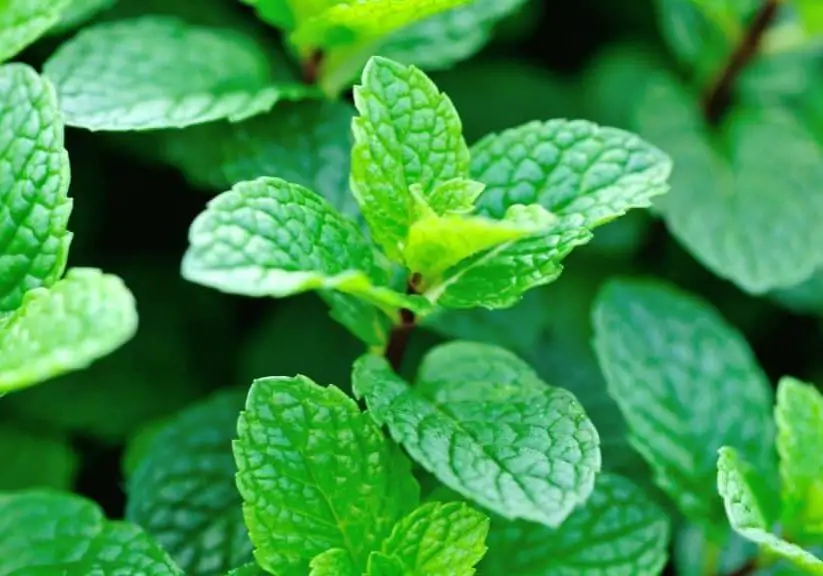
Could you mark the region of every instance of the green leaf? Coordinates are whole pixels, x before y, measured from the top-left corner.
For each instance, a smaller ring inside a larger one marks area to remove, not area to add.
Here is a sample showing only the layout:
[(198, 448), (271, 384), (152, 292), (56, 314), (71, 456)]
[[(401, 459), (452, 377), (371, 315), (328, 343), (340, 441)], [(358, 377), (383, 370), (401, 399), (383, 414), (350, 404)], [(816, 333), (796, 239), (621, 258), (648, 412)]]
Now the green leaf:
[(762, 507), (769, 499), (777, 497), (763, 483), (759, 471), (743, 460), (734, 448), (725, 446), (720, 449), (717, 464), (717, 488), (723, 500), (727, 516), (735, 531), (759, 545), (768, 552), (787, 559), (810, 574), (823, 574), (823, 562), (811, 553), (794, 544), (790, 543), (769, 531), (770, 525), (774, 519)]
[(255, 563), (250, 563), (230, 571), (226, 576), (269, 576), (269, 573), (265, 571)]
[(25, 292), (41, 286), (48, 287), (58, 280), (64, 271), (72, 235), (66, 230), (73, 202), (67, 196), (70, 177), (69, 161), (63, 140), (63, 127), (53, 88), (30, 67), (23, 64), (0, 65), (0, 192), (0, 313), (13, 311), (20, 306)]
[(305, 53), (309, 52), (311, 48), (325, 48), (376, 40), (404, 27), (454, 7), (465, 4), (471, 0), (345, 0), (336, 2), (327, 2), (328, 6), (322, 11), (300, 23), (290, 37), (291, 41)]
[(391, 530), (395, 522), (417, 504), (420, 490), (411, 473), (411, 465), (398, 449), (389, 443), (368, 415), (360, 412), (357, 404), (335, 387), (320, 387), (304, 376), (292, 378), (269, 378), (256, 380), (250, 391), (245, 410), (240, 417), (234, 451), (238, 469), (237, 484), (244, 501), (244, 516), (255, 550), (255, 558), (264, 569), (282, 576), (306, 575), (311, 559), (331, 548), (344, 548), (357, 569), (364, 569), (367, 556)]
[(793, 0), (794, 4), (800, 15), (804, 26), (807, 32), (812, 35), (816, 35), (823, 34), (823, 6), (815, 0)]
[(592, 313), (595, 332), (594, 346), (611, 394), (623, 413), (630, 429), (630, 441), (652, 467), (655, 481), (689, 519), (705, 528), (714, 530), (725, 525), (721, 504), (714, 491), (717, 450), (724, 445), (735, 446), (771, 480), (774, 467), (771, 385), (742, 336), (707, 303), (667, 285), (648, 281), (613, 280), (606, 283), (599, 293)]
[(381, 549), (382, 555), (392, 559), (400, 569), (396, 576), (420, 575), (433, 576), (472, 576), (475, 572), (475, 566), (486, 553), (485, 539), (489, 529), (489, 519), (483, 514), (460, 502), (430, 502), (422, 505), (398, 522), (390, 535), (383, 543)]
[(67, 440), (61, 438), (32, 433), (20, 428), (14, 427), (4, 423), (0, 428), (0, 462), (3, 462), (3, 471), (0, 475), (0, 490), (19, 490), (38, 487), (70, 490), (73, 486), (79, 465), (78, 455)]
[(155, 433), (127, 484), (126, 519), (144, 527), (190, 576), (222, 576), (228, 569), (250, 561), (252, 548), (242, 516), (241, 499), (235, 484), (235, 467), (231, 445), (236, 433), (237, 418), (246, 396), (236, 391), (225, 391), (180, 413)]
[(184, 127), (222, 119), (237, 121), (268, 111), (281, 99), (294, 100), (312, 95), (315, 89), (293, 82), (275, 82), (265, 52), (248, 38), (230, 30), (193, 26), (173, 17), (147, 16), (139, 18), (98, 24), (85, 29), (63, 45), (44, 65), (44, 73), (55, 84), (66, 124), (92, 130), (126, 131)]
[(599, 474), (591, 497), (558, 528), (554, 529), (526, 522), (509, 522), (493, 519), (488, 541), (490, 552), (482, 564), (483, 573), (538, 576), (562, 576), (570, 574), (585, 576), (658, 576), (667, 562), (670, 522), (665, 513), (645, 495), (641, 489), (623, 477), (607, 474)]
[(553, 526), (559, 525), (591, 492), (601, 461), (597, 432), (572, 394), (544, 384), (524, 362), (509, 352), (489, 345), (456, 342), (435, 347), (425, 358), (413, 388), (397, 376), (383, 357), (368, 355), (356, 361), (353, 376), (353, 389), (358, 397), (364, 397), (371, 413), (378, 423), (386, 425), (394, 439), (402, 444), (411, 457), (448, 487), (484, 507), (506, 518), (521, 518)]
[(109, 9), (116, 4), (119, 0), (69, 0), (69, 4), (62, 14), (59, 22), (48, 31), (52, 34), (58, 34), (66, 32), (90, 20), (100, 13)]
[(423, 72), (413, 67), (406, 67), (384, 58), (376, 57), (370, 60), (362, 73), (362, 84), (354, 89), (355, 104), (360, 114), (353, 122), (354, 144), (352, 152), (351, 189), (371, 230), (371, 235), (384, 249), (389, 257), (401, 262), (402, 249), (411, 225), (416, 219), (416, 200), (410, 189), (415, 184), (418, 194), (428, 201), (438, 185), (454, 179), (467, 177), (469, 165), (469, 151), (462, 137), (459, 116), (448, 98), (439, 91)]
[(187, 280), (233, 294), (260, 297), (283, 297), (311, 290), (336, 290), (355, 295), (386, 309), (409, 308), (422, 314), (430, 308), (429, 302), (418, 296), (406, 296), (372, 282), (384, 280), (374, 261), (372, 248), (353, 222), (334, 211), (327, 201), (304, 187), (276, 178), (261, 178), (241, 183), (210, 201), (207, 209), (194, 220), (189, 233), (190, 246), (183, 259), (182, 274)]
[(647, 91), (639, 106), (638, 123), (640, 132), (669, 152), (678, 167), (672, 178), (672, 192), (656, 203), (670, 231), (702, 265), (749, 293), (758, 294), (795, 285), (810, 277), (823, 263), (823, 230), (818, 223), (823, 214), (823, 197), (818, 192), (823, 176), (823, 151), (802, 125), (787, 113), (778, 109), (737, 107), (724, 123), (721, 134), (713, 139), (704, 128), (701, 112), (692, 97), (670, 79), (658, 78)]
[(359, 214), (359, 209), (349, 190), (348, 177), (350, 170), (351, 138), (350, 126), (354, 111), (352, 106), (345, 102), (309, 100), (295, 103), (287, 102), (280, 104), (267, 114), (259, 115), (239, 123), (215, 122), (178, 131), (164, 133), (163, 154), (169, 162), (182, 170), (188, 179), (196, 185), (220, 190), (224, 190), (240, 182), (264, 176), (276, 176), (314, 190), (325, 198), (339, 211), (353, 217)]
[(781, 523), (787, 533), (797, 540), (810, 535), (820, 537), (823, 533), (823, 395), (813, 386), (785, 376), (779, 381), (775, 414), (777, 429), (777, 448), (780, 458), (782, 514)]
[(145, 574), (149, 576), (184, 576), (182, 572), (154, 542), (136, 526), (122, 522), (106, 522), (99, 508), (91, 502), (74, 495), (39, 490), (0, 494), (0, 573), (12, 576), (47, 576), (57, 574), (64, 576), (87, 576), (91, 574)]
[(501, 219), (512, 204), (538, 203), (557, 217), (557, 221), (546, 234), (512, 243), (469, 259), (446, 273), (442, 285), (431, 289), (436, 293), (442, 292), (441, 305), (452, 308), (474, 307), (504, 308), (515, 304), (526, 290), (554, 281), (562, 271), (561, 262), (573, 248), (590, 241), (592, 229), (625, 214), (629, 209), (649, 206), (652, 198), (666, 192), (671, 162), (665, 154), (633, 134), (583, 121), (552, 120), (547, 122), (533, 122), (484, 138), (472, 147), (471, 173), (473, 178), (485, 184), (486, 188), (478, 201), (480, 214)]
[(311, 572), (308, 576), (361, 576), (353, 565), (351, 557), (347, 551), (339, 548), (333, 548), (315, 557), (310, 563)]
[(290, 0), (240, 0), (246, 4), (253, 6), (261, 19), (271, 24), (280, 28), (291, 29), (294, 25), (294, 15), (290, 6)]
[(70, 0), (5, 0), (0, 6), (0, 62), (7, 60), (15, 55), (40, 37), (59, 21), (62, 13), (69, 4)]
[(27, 292), (20, 308), (0, 320), (0, 393), (28, 387), (63, 373), (85, 368), (94, 361), (114, 351), (134, 336), (137, 328), (137, 313), (133, 296), (118, 277), (105, 274), (96, 269), (74, 268), (50, 289), (38, 288)]

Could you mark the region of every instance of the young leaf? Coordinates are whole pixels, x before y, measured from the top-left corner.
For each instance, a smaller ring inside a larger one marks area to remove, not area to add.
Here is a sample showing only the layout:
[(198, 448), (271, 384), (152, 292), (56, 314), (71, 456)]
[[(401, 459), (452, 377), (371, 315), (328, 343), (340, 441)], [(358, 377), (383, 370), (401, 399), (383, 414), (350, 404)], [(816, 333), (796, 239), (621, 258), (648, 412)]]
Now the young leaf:
[(480, 306), (491, 308), (509, 307), (518, 301), (526, 290), (555, 280), (562, 269), (560, 263), (573, 248), (590, 240), (592, 229), (608, 222), (632, 209), (649, 206), (652, 198), (668, 191), (666, 183), (672, 163), (664, 153), (632, 134), (612, 128), (601, 127), (586, 121), (553, 120), (545, 123), (532, 122), (483, 139), (472, 147), (471, 177), (485, 184), (486, 189), (477, 202), (480, 214), (500, 219), (514, 203), (538, 203), (558, 218), (546, 234), (512, 243), (470, 259), (446, 273), (442, 286), (432, 289), (442, 293), (440, 304), (453, 308)]
[(469, 165), (469, 150), (461, 134), (460, 120), (449, 99), (441, 93), (422, 71), (379, 57), (370, 59), (362, 74), (362, 84), (354, 89), (355, 104), (361, 115), (353, 120), (354, 146), (352, 152), (351, 187), (374, 238), (391, 258), (401, 262), (402, 249), (410, 226), (415, 219), (415, 200), (410, 189), (415, 184), (420, 196), (427, 200), (438, 185), (450, 180), (467, 177)]
[(354, 222), (335, 212), (328, 202), (310, 190), (277, 178), (261, 178), (241, 183), (210, 201), (206, 210), (192, 223), (189, 235), (190, 246), (183, 259), (181, 275), (188, 280), (229, 293), (260, 297), (283, 297), (311, 290), (336, 290), (355, 295), (386, 309), (409, 308), (421, 313), (431, 308), (425, 298), (404, 295), (373, 283), (382, 275), (375, 264), (372, 249)]
[(254, 7), (261, 19), (279, 28), (290, 29), (294, 27), (294, 15), (289, 0), (241, 0), (241, 1)]
[(486, 552), (485, 540), (489, 529), (489, 520), (485, 515), (460, 502), (430, 502), (422, 505), (398, 522), (390, 535), (382, 544), (381, 553), (401, 570), (395, 572), (396, 576), (415, 574), (431, 576), (472, 576), (475, 572), (475, 566)]
[(28, 387), (63, 373), (84, 368), (97, 359), (111, 353), (133, 337), (136, 331), (138, 319), (133, 296), (118, 277), (104, 274), (94, 269), (77, 268), (69, 270), (65, 278), (56, 283), (51, 289), (39, 288), (29, 291), (25, 296), (20, 308), (0, 320), (0, 393)]
[(241, 500), (235, 485), (235, 467), (231, 446), (236, 433), (237, 416), (242, 408), (245, 394), (228, 390), (182, 412), (155, 433), (127, 484), (126, 519), (144, 527), (190, 576), (223, 576), (227, 570), (250, 560), (252, 548), (242, 516)]
[(774, 518), (770, 517), (763, 507), (769, 499), (777, 497), (763, 483), (758, 471), (747, 462), (743, 460), (734, 448), (725, 446), (720, 449), (717, 464), (717, 489), (723, 500), (728, 519), (736, 532), (761, 546), (769, 552), (790, 561), (810, 574), (823, 574), (823, 561), (804, 549), (783, 539), (768, 530)]
[(622, 477), (609, 474), (599, 474), (590, 498), (556, 529), (525, 522), (508, 522), (497, 519), (493, 520), (488, 540), (490, 551), (481, 566), (485, 573), (518, 576), (563, 576), (570, 574), (585, 576), (658, 576), (669, 558), (667, 549), (670, 532), (670, 522), (664, 511), (649, 499), (640, 488)]
[(34, 576), (47, 576), (57, 574), (64, 576), (87, 576), (91, 574), (143, 574), (169, 576), (184, 576), (182, 572), (154, 542), (136, 526), (121, 522), (106, 522), (99, 508), (91, 502), (74, 495), (39, 490), (0, 494), (0, 574), (30, 574)]
[(823, 532), (823, 396), (815, 387), (786, 376), (779, 381), (775, 414), (777, 429), (777, 449), (780, 456), (780, 464), (782, 512), (781, 523), (786, 531), (797, 539), (810, 534), (820, 536)]
[(355, 402), (335, 387), (321, 387), (301, 375), (294, 378), (268, 378), (255, 381), (248, 396), (246, 409), (240, 416), (234, 451), (238, 469), (237, 484), (244, 501), (244, 516), (253, 543), (257, 562), (269, 572), (286, 576), (307, 574), (310, 560), (332, 548), (344, 549), (354, 566), (363, 571), (368, 555), (391, 530), (395, 522), (417, 504), (420, 490), (411, 473), (410, 463), (384, 436), (368, 415), (361, 413)]
[(20, 428), (14, 427), (4, 423), (0, 428), (0, 462), (3, 462), (3, 472), (0, 476), (0, 490), (19, 490), (38, 487), (70, 490), (73, 486), (79, 463), (79, 457), (67, 439), (32, 433)]
[(68, 156), (63, 143), (63, 127), (53, 88), (30, 67), (23, 64), (0, 65), (0, 177), (0, 312), (10, 312), (18, 308), (26, 291), (42, 286), (48, 287), (60, 278), (66, 265), (71, 236), (67, 229), (72, 202), (67, 195), (70, 177)]
[(590, 494), (601, 460), (597, 432), (571, 393), (544, 384), (525, 363), (509, 352), (489, 345), (456, 342), (435, 348), (424, 360), (414, 389), (399, 378), (383, 357), (367, 355), (356, 361), (353, 376), (353, 387), (357, 397), (364, 397), (375, 421), (387, 426), (393, 438), (402, 444), (412, 458), (449, 488), (506, 518), (521, 518), (557, 527)]
[(268, 111), (281, 99), (299, 99), (313, 94), (312, 88), (293, 82), (276, 82), (272, 77), (265, 53), (249, 39), (229, 30), (192, 26), (172, 17), (147, 16), (138, 18), (99, 24), (85, 29), (62, 46), (44, 65), (44, 74), (55, 84), (64, 116), (68, 125), (94, 130), (126, 131), (184, 127), (222, 119), (237, 121)]
[(310, 563), (310, 571), (309, 576), (361, 576), (362, 572), (358, 573), (353, 564), (349, 553), (345, 550), (338, 548), (333, 548), (315, 557)]
[[(59, 21), (62, 13), (69, 4), (71, 0), (6, 0), (0, 6), (0, 62), (7, 60), (35, 41)], [(0, 119), (5, 115), (0, 112)]]
[(646, 281), (613, 280), (603, 286), (593, 309), (594, 346), (611, 395), (620, 407), (629, 425), (631, 442), (652, 467), (655, 481), (689, 519), (705, 528), (713, 529), (725, 525), (721, 504), (714, 491), (717, 450), (724, 445), (735, 446), (767, 476), (774, 470), (771, 387), (742, 336), (706, 303), (668, 286)]
[(815, 0), (793, 0), (797, 10), (800, 14), (803, 24), (808, 33), (812, 35), (818, 35), (823, 34), (823, 6)]
[[(640, 106), (638, 125), (641, 133), (671, 153), (677, 166), (672, 179), (672, 192), (657, 203), (671, 233), (705, 266), (720, 277), (730, 280), (745, 291), (755, 294), (795, 285), (808, 278), (823, 264), (823, 228), (818, 224), (823, 216), (823, 196), (817, 192), (823, 179), (823, 151), (802, 125), (787, 113), (774, 109), (736, 109), (722, 126), (722, 137), (712, 140), (703, 127), (702, 113), (687, 93), (672, 80), (660, 78), (647, 90)], [(728, 150), (728, 157), (722, 157), (718, 150)]]
[(290, 37), (291, 41), (306, 53), (312, 48), (326, 48), (355, 43), (373, 41), (411, 24), (454, 7), (468, 3), (471, 0), (345, 0), (331, 3), (325, 10), (301, 23)]

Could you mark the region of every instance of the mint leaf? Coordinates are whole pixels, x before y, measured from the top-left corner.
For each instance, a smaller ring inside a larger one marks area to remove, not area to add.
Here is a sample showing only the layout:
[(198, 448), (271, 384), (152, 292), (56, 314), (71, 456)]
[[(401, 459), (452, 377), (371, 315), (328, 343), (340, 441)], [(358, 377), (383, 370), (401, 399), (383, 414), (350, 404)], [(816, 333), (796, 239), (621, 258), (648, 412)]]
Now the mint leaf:
[(777, 448), (780, 458), (782, 514), (781, 523), (786, 531), (796, 540), (810, 534), (819, 537), (823, 532), (823, 395), (813, 386), (785, 376), (779, 381), (775, 414), (777, 428)]
[(333, 548), (315, 557), (310, 563), (311, 572), (308, 576), (361, 576), (354, 567), (349, 553), (345, 550), (338, 548)]
[(61, 14), (69, 4), (70, 0), (6, 0), (0, 7), (0, 62), (7, 60), (35, 41), (59, 21)]
[(352, 221), (335, 212), (328, 202), (304, 187), (276, 178), (261, 178), (239, 184), (209, 202), (208, 208), (195, 219), (189, 233), (190, 246), (183, 259), (182, 274), (188, 280), (229, 293), (260, 297), (283, 297), (311, 290), (336, 290), (355, 295), (387, 309), (408, 308), (425, 313), (431, 306), (420, 296), (406, 296), (383, 286), (375, 285), (372, 280), (386, 281), (385, 274), (377, 268), (371, 247)]
[(269, 573), (265, 571), (256, 564), (254, 563), (249, 563), (233, 570), (229, 572), (227, 576), (269, 576)]
[(241, 0), (241, 1), (254, 7), (261, 19), (275, 26), (282, 28), (291, 29), (294, 24), (294, 17), (289, 0)]
[(306, 575), (311, 559), (331, 548), (343, 548), (358, 569), (364, 569), (367, 556), (389, 532), (398, 519), (417, 504), (420, 489), (411, 474), (409, 461), (388, 442), (369, 416), (360, 412), (355, 402), (335, 387), (321, 387), (301, 375), (293, 378), (269, 378), (256, 380), (249, 393), (245, 410), (240, 417), (234, 451), (238, 469), (237, 484), (244, 501), (244, 516), (253, 543), (257, 562), (268, 571), (284, 575)]
[(727, 516), (734, 530), (741, 535), (758, 544), (771, 553), (787, 559), (810, 574), (823, 574), (823, 561), (804, 549), (783, 539), (769, 531), (769, 527), (773, 520), (763, 508), (769, 499), (776, 496), (763, 485), (760, 473), (740, 456), (734, 448), (724, 446), (719, 450), (717, 484), (717, 488), (723, 500)]
[(521, 518), (553, 526), (559, 525), (590, 493), (601, 462), (597, 432), (571, 393), (544, 384), (525, 363), (509, 352), (489, 345), (456, 342), (436, 347), (425, 357), (414, 389), (399, 378), (381, 356), (365, 355), (356, 362), (353, 374), (353, 387), (357, 397), (364, 397), (372, 415), (378, 423), (386, 425), (394, 439), (402, 444), (411, 457), (448, 487), (505, 518)]
[(62, 12), (60, 20), (55, 26), (50, 29), (50, 34), (57, 34), (66, 32), (86, 22), (102, 12), (109, 9), (115, 5), (118, 0), (69, 0), (67, 8)]
[(87, 576), (91, 574), (138, 573), (150, 576), (184, 576), (182, 572), (154, 542), (136, 526), (121, 522), (106, 522), (99, 508), (91, 502), (77, 496), (48, 491), (31, 491), (0, 494), (0, 574), (43, 576), (58, 574), (65, 576)]
[(4, 423), (0, 428), (0, 460), (3, 464), (3, 472), (0, 476), (0, 490), (18, 490), (37, 487), (51, 488), (68, 490), (72, 488), (79, 466), (78, 455), (66, 439), (37, 434)]
[(225, 391), (180, 413), (155, 433), (127, 484), (126, 519), (143, 527), (172, 557), (187, 574), (194, 576), (222, 576), (227, 570), (250, 560), (252, 549), (242, 517), (241, 500), (235, 484), (235, 467), (231, 446), (236, 433), (237, 418), (246, 396), (235, 391)]
[(472, 576), (475, 572), (474, 566), (478, 563), (486, 552), (485, 540), (489, 529), (489, 520), (485, 515), (460, 502), (430, 502), (422, 505), (398, 522), (390, 535), (382, 544), (381, 553), (402, 570), (395, 573), (400, 576), (412, 574), (432, 576)]
[[(63, 128), (53, 88), (30, 67), (23, 64), (0, 65), (0, 151), (0, 235), (0, 313), (13, 311), (20, 306), (25, 292), (41, 286), (49, 286), (60, 278), (66, 265), (71, 235), (67, 228), (72, 202), (67, 195), (70, 177), (68, 156), (63, 143)], [(28, 3), (15, 0), (10, 6)], [(0, 35), (0, 48), (4, 42)]]
[(281, 99), (297, 99), (311, 95), (314, 89), (292, 82), (274, 82), (264, 51), (247, 38), (229, 30), (194, 26), (172, 17), (146, 16), (139, 18), (99, 24), (87, 28), (63, 45), (44, 65), (44, 74), (55, 84), (66, 124), (92, 130), (126, 131), (184, 127), (222, 119), (237, 121), (268, 111)]
[(742, 336), (707, 303), (667, 285), (648, 281), (613, 280), (605, 284), (598, 295), (593, 312), (595, 335), (594, 346), (611, 394), (625, 416), (630, 432), (630, 441), (652, 467), (655, 481), (689, 519), (705, 528), (714, 529), (725, 525), (719, 500), (714, 494), (716, 451), (723, 445), (735, 446), (767, 476), (774, 468), (771, 387)]
[(330, 202), (338, 211), (354, 217), (359, 214), (359, 208), (349, 190), (348, 175), (350, 170), (351, 136), (350, 126), (354, 111), (352, 106), (345, 102), (309, 100), (295, 103), (287, 102), (278, 105), (269, 113), (259, 115), (242, 122), (216, 122), (163, 134), (164, 155), (169, 162), (182, 170), (188, 179), (195, 185), (222, 190), (242, 181), (255, 179), (262, 176), (276, 176), (316, 191)]
[(641, 489), (622, 477), (609, 474), (599, 474), (590, 498), (556, 529), (525, 522), (507, 522), (503, 520), (493, 519), (488, 541), (490, 552), (481, 566), (485, 573), (497, 574), (555, 576), (570, 574), (606, 576), (658, 576), (667, 562), (670, 522), (665, 513), (643, 493)]
[(823, 6), (814, 0), (794, 0), (794, 4), (801, 17), (802, 22), (807, 32), (812, 35), (818, 35), (823, 33)]
[(466, 3), (471, 0), (343, 0), (335, 2), (324, 2), (329, 5), (322, 11), (300, 23), (290, 37), (291, 41), (306, 53), (312, 48), (325, 48), (376, 40), (388, 34), (425, 18)]
[(38, 288), (26, 293), (20, 308), (0, 320), (0, 393), (27, 387), (66, 372), (82, 369), (94, 361), (112, 352), (133, 337), (137, 328), (137, 314), (133, 296), (119, 278), (94, 269), (74, 268), (50, 289)]
[(441, 93), (422, 71), (379, 57), (370, 59), (362, 74), (362, 84), (354, 89), (355, 104), (360, 114), (353, 122), (354, 146), (352, 151), (351, 184), (352, 191), (370, 228), (372, 237), (383, 247), (389, 257), (399, 261), (409, 228), (415, 219), (415, 200), (410, 190), (415, 184), (422, 199), (428, 199), (438, 185), (453, 179), (466, 177), (469, 166), (469, 151), (462, 137), (459, 116), (447, 97)]
[(484, 138), (472, 147), (471, 177), (485, 184), (486, 189), (477, 202), (480, 214), (500, 219), (511, 205), (522, 203), (538, 203), (558, 218), (547, 234), (513, 243), (467, 260), (445, 274), (442, 285), (432, 289), (445, 307), (460, 308), (479, 306), (490, 308), (506, 308), (517, 302), (526, 290), (555, 281), (562, 269), (560, 263), (573, 248), (591, 240), (591, 229), (606, 223), (634, 208), (648, 207), (652, 198), (667, 191), (666, 181), (671, 169), (671, 162), (664, 153), (630, 133), (584, 121), (553, 120), (545, 123), (533, 122)]
[[(641, 133), (671, 153), (678, 167), (672, 178), (672, 192), (657, 203), (669, 230), (699, 262), (716, 274), (752, 294), (793, 286), (810, 277), (823, 263), (823, 231), (818, 223), (823, 214), (823, 197), (816, 192), (823, 177), (823, 151), (802, 125), (787, 113), (774, 108), (736, 108), (725, 122), (720, 136), (711, 139), (704, 128), (701, 113), (692, 97), (668, 78), (658, 78), (647, 91), (639, 106), (638, 125)], [(729, 150), (725, 157), (720, 150)], [(785, 190), (791, 190), (788, 200)]]

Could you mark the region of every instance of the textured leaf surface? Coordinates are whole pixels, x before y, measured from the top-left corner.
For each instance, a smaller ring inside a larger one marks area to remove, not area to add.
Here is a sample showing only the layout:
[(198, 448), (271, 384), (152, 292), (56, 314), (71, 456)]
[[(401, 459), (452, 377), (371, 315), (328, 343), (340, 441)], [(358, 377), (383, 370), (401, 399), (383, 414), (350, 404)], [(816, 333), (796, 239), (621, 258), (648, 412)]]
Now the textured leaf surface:
[(775, 413), (775, 420), (777, 424), (777, 448), (780, 458), (781, 494), (783, 503), (781, 522), (785, 530), (796, 539), (809, 534), (823, 534), (823, 395), (813, 386), (785, 376), (779, 383)]
[(427, 355), (420, 370), (417, 385), (413, 388), (396, 376), (382, 357), (364, 356), (354, 365), (353, 386), (358, 397), (364, 397), (373, 417), (388, 428), (393, 438), (404, 446), (411, 457), (448, 487), (505, 518), (521, 518), (553, 526), (560, 524), (591, 492), (601, 461), (597, 432), (572, 394), (544, 384), (525, 363), (507, 351), (488, 345), (458, 342), (438, 347)]
[(22, 64), (0, 65), (0, 313), (13, 311), (19, 306), (26, 291), (42, 286), (50, 286), (61, 276), (65, 268), (71, 236), (67, 229), (72, 203), (67, 195), (69, 184), (69, 162), (63, 139), (63, 128), (53, 88), (31, 68)]
[(719, 500), (715, 494), (716, 452), (723, 445), (735, 446), (770, 479), (774, 468), (771, 387), (742, 336), (706, 303), (666, 285), (645, 281), (614, 280), (602, 287), (594, 308), (595, 349), (611, 395), (621, 408), (630, 429), (630, 441), (652, 467), (655, 481), (690, 519), (704, 527), (726, 526)]
[(340, 212), (352, 216), (360, 212), (349, 190), (348, 177), (350, 170), (352, 106), (344, 102), (307, 100), (302, 102), (278, 104), (272, 111), (238, 123), (216, 122), (164, 134), (165, 155), (170, 162), (180, 168), (193, 183), (201, 186), (223, 190), (242, 181), (255, 179), (262, 176), (274, 176), (304, 186), (321, 194)]
[(238, 469), (237, 484), (244, 501), (245, 521), (255, 547), (255, 557), (262, 567), (278, 575), (306, 575), (311, 559), (331, 548), (340, 548), (346, 551), (355, 566), (364, 570), (367, 556), (391, 530), (395, 522), (417, 504), (419, 489), (411, 474), (409, 461), (388, 442), (368, 414), (361, 413), (356, 403), (335, 387), (320, 387), (301, 375), (294, 378), (268, 378), (255, 381), (238, 424), (239, 437), (233, 446)]
[(533, 122), (484, 138), (472, 147), (471, 176), (487, 186), (478, 201), (479, 213), (500, 219), (513, 203), (539, 204), (558, 218), (556, 224), (544, 235), (519, 241), (468, 260), (445, 275), (442, 304), (447, 307), (461, 308), (474, 306), (507, 307), (517, 302), (526, 290), (553, 281), (560, 273), (562, 259), (576, 246), (590, 241), (592, 229), (626, 213), (629, 209), (649, 206), (652, 198), (666, 192), (671, 162), (665, 154), (633, 134), (583, 121), (553, 120), (545, 123)]
[(311, 94), (312, 89), (296, 83), (275, 83), (265, 53), (248, 39), (229, 30), (193, 26), (171, 17), (147, 16), (138, 18), (99, 24), (85, 29), (61, 47), (44, 65), (44, 73), (55, 84), (66, 123), (91, 130), (143, 130), (184, 127), (222, 119), (240, 120), (268, 111), (280, 99), (298, 99)]
[[(672, 192), (656, 203), (673, 235), (705, 266), (720, 277), (730, 280), (745, 291), (756, 294), (797, 284), (811, 276), (823, 263), (823, 229), (818, 225), (823, 217), (823, 196), (819, 192), (823, 176), (823, 151), (811, 135), (794, 119), (776, 110), (740, 108), (725, 121), (722, 138), (713, 141), (706, 135), (700, 111), (690, 97), (670, 80), (660, 79), (649, 88), (639, 107), (638, 127), (641, 133), (671, 154), (677, 168), (672, 176)], [(717, 150), (728, 150), (728, 157), (722, 156)]]
[(66, 372), (84, 368), (97, 359), (112, 352), (134, 336), (138, 320), (133, 296), (118, 277), (101, 273), (98, 269), (70, 269), (66, 276), (50, 289), (38, 288), (27, 293), (20, 308), (0, 321), (0, 392), (24, 388)]
[(70, 0), (5, 0), (0, 6), (0, 63), (14, 56), (24, 48), (35, 41), (59, 21), (61, 14), (69, 4)]
[(335, 289), (356, 295), (387, 308), (409, 307), (421, 312), (429, 307), (422, 297), (406, 296), (371, 282), (381, 275), (375, 264), (372, 249), (353, 221), (340, 215), (320, 196), (301, 186), (276, 178), (260, 178), (253, 181), (240, 183), (211, 201), (206, 210), (195, 219), (189, 233), (190, 246), (183, 259), (182, 272), (185, 279), (229, 293), (261, 297), (283, 297), (311, 290)]
[(375, 240), (382, 245), (390, 257), (400, 260), (401, 249), (411, 224), (415, 218), (415, 200), (409, 188), (415, 184), (424, 200), (431, 195), (438, 184), (468, 175), (469, 151), (461, 133), (460, 120), (454, 107), (422, 71), (377, 57), (370, 60), (363, 72), (361, 85), (354, 88), (355, 103), (360, 115), (353, 122), (354, 144), (352, 155), (351, 187)]
[(79, 463), (78, 455), (67, 440), (61, 438), (35, 434), (23, 429), (4, 424), (0, 428), (0, 462), (3, 462), (3, 470), (0, 476), (0, 490), (19, 490), (38, 487), (71, 490), (73, 486)]
[(231, 391), (222, 393), (181, 413), (155, 433), (127, 485), (126, 519), (142, 526), (175, 560), (191, 576), (222, 576), (230, 569), (250, 560), (252, 548), (242, 516), (241, 499), (235, 484), (236, 468), (230, 444), (236, 435), (237, 418), (246, 395)]
[(474, 568), (486, 552), (485, 540), (489, 529), (489, 520), (485, 515), (460, 502), (429, 502), (421, 506), (399, 521), (388, 538), (383, 543), (381, 549), (382, 554), (393, 559), (403, 569), (396, 575), (401, 576), (413, 574), (432, 576), (472, 576), (475, 572)]
[(518, 576), (564, 576), (572, 574), (582, 576), (658, 576), (667, 561), (670, 524), (665, 512), (649, 499), (640, 488), (620, 476), (602, 474), (597, 477), (594, 491), (588, 500), (579, 508), (556, 530), (526, 522), (509, 522), (493, 519), (488, 541), (490, 552), (481, 566), (485, 573)]
[(769, 499), (778, 497), (764, 486), (759, 471), (743, 460), (736, 450), (730, 447), (723, 447), (719, 450), (717, 488), (723, 500), (727, 516), (734, 530), (774, 554), (787, 559), (810, 574), (823, 574), (823, 561), (797, 545), (787, 542), (769, 531), (770, 526), (774, 519), (763, 509)]
[(270, 573), (266, 572), (255, 563), (249, 563), (233, 570), (229, 572), (227, 576), (269, 576)]
[(29, 491), (0, 494), (0, 573), (12, 576), (45, 576), (59, 574), (63, 576), (87, 576), (91, 574), (143, 574), (147, 576), (184, 576), (182, 572), (154, 542), (136, 526), (121, 522), (106, 522), (99, 508), (91, 502), (77, 496), (48, 491)]
[(311, 571), (308, 576), (361, 576), (354, 567), (350, 555), (346, 550), (335, 548), (327, 551), (315, 557), (310, 563), (310, 567)]

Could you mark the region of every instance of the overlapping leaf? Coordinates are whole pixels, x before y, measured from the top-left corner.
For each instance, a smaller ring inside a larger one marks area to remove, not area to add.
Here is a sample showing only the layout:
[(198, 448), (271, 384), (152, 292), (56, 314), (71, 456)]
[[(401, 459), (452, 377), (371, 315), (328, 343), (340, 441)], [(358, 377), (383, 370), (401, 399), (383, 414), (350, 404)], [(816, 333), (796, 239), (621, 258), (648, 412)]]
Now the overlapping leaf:
[(24, 48), (39, 38), (60, 20), (62, 14), (70, 4), (71, 0), (6, 0), (0, 7), (0, 63), (14, 56)]

